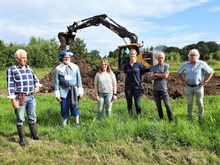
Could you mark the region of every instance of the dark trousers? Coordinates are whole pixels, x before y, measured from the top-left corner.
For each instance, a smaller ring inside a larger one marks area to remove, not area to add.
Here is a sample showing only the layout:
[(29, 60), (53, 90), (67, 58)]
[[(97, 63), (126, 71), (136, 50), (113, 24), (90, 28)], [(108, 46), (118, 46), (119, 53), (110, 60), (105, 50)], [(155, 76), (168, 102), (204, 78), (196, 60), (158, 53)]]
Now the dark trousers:
[[(80, 115), (80, 112), (78, 106), (75, 106), (75, 108), (72, 104), (71, 96), (71, 92), (69, 92), (66, 98), (62, 98), (62, 100), (60, 104), (61, 104), (61, 116), (65, 119), (69, 118), (70, 113), (72, 117), (73, 116), (75, 117)], [(78, 98), (78, 103), (79, 101), (79, 96)]]
[(158, 91), (154, 90), (153, 92), (155, 101), (156, 103), (157, 108), (159, 117), (161, 119), (163, 119), (163, 112), (161, 102), (161, 100), (163, 100), (165, 105), (168, 117), (168, 118), (170, 121), (173, 120), (173, 116), (171, 108), (170, 103), (169, 95), (167, 91)]
[(127, 104), (127, 106), (129, 114), (132, 114), (132, 97), (134, 97), (134, 101), (136, 109), (136, 113), (139, 114), (141, 114), (141, 107), (140, 103), (141, 93), (141, 88), (139, 87), (126, 87), (125, 85), (125, 93)]

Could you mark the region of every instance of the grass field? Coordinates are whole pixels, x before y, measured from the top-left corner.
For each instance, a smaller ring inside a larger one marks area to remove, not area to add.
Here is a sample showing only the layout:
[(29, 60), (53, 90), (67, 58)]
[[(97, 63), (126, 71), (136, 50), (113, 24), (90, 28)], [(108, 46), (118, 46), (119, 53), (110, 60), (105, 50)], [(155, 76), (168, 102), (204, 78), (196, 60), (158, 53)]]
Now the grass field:
[(38, 129), (41, 140), (37, 141), (31, 140), (27, 122), (25, 123), (27, 140), (29, 144), (26, 148), (20, 147), (18, 143), (18, 137), (15, 125), (15, 116), (9, 101), (4, 97), (0, 97), (0, 105), (1, 109), (0, 118), (0, 164), (92, 164), (187, 164), (220, 164), (220, 106), (218, 103), (220, 96), (207, 96), (205, 99), (205, 116), (203, 124), (199, 124), (196, 114), (196, 108), (194, 119), (189, 121), (186, 116), (186, 103), (185, 99), (175, 100), (171, 100), (171, 104), (174, 112), (174, 123), (169, 123), (167, 119), (160, 121), (157, 120), (157, 114), (154, 102), (146, 98), (142, 98), (142, 118), (138, 121), (135, 116), (131, 119), (126, 112), (126, 101), (122, 98), (113, 103), (113, 115), (109, 118), (105, 118), (100, 122), (96, 121), (97, 111), (97, 103), (92, 100), (84, 98), (81, 102), (80, 108), (81, 112), (80, 118), (81, 120), (81, 126), (80, 130), (76, 130), (73, 117), (67, 127), (62, 127), (59, 106), (55, 100), (53, 94), (43, 95), (36, 95), (37, 103)]
[[(30, 137), (27, 121), (25, 123), (26, 138), (29, 145), (24, 148), (20, 147), (18, 143), (18, 137), (15, 124), (15, 116), (11, 106), (10, 100), (6, 100), (6, 93), (0, 93), (0, 164), (6, 165), (11, 164), (77, 164), (120, 164), (124, 165), (131, 164), (160, 164), (164, 165), (169, 164), (197, 164), (208, 164), (215, 165), (220, 164), (220, 95), (214, 96), (206, 96), (204, 100), (205, 108), (205, 114), (203, 123), (199, 124), (197, 117), (197, 107), (194, 105), (194, 118), (191, 120), (187, 120), (186, 103), (186, 99), (170, 100), (174, 115), (174, 122), (170, 124), (166, 118), (162, 121), (157, 121), (157, 113), (154, 101), (144, 97), (143, 96), (141, 101), (142, 107), (142, 116), (140, 120), (137, 120), (136, 116), (129, 117), (126, 108), (126, 102), (123, 97), (113, 103), (113, 110), (111, 118), (105, 118), (99, 123), (96, 118), (97, 114), (97, 102), (96, 102), (85, 97), (80, 103), (81, 116), (80, 114), (81, 127), (79, 130), (75, 128), (74, 118), (71, 118), (68, 127), (63, 127), (61, 123), (60, 108), (53, 95), (54, 94), (36, 94), (38, 123), (38, 129), (40, 137), (40, 141), (33, 141)], [(41, 79), (51, 68), (40, 70), (36, 69), (36, 75)], [(5, 79), (1, 77), (0, 83), (2, 84), (1, 89), (5, 90)], [(0, 71), (1, 75), (6, 71)]]

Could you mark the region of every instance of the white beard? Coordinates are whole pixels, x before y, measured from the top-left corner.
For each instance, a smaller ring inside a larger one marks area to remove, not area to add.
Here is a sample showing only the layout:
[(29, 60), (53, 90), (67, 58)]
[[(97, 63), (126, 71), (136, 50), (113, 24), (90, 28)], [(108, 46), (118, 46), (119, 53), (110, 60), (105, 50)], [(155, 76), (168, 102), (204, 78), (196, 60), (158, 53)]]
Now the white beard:
[(70, 61), (65, 61), (64, 63), (65, 65), (69, 65), (70, 63)]

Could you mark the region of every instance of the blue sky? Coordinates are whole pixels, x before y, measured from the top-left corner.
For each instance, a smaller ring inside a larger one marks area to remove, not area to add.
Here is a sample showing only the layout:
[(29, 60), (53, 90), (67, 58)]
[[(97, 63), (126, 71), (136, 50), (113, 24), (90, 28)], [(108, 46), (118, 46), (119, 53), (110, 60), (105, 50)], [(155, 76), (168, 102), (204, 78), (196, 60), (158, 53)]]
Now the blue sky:
[[(0, 0), (0, 39), (7, 43), (28, 43), (31, 36), (47, 39), (56, 38), (58, 43), (57, 32), (66, 31), (66, 27), (70, 25), (75, 21), (79, 21), (86, 18), (101, 14), (106, 14), (112, 19), (138, 36), (139, 42), (144, 41), (145, 45), (144, 47), (154, 47), (159, 45), (174, 46), (181, 48), (186, 45), (199, 42), (200, 41), (214, 41), (220, 44), (220, 0), (136, 0), (30, 0)], [(100, 25), (101, 26), (88, 28), (78, 31), (76, 35), (82, 39), (83, 39), (87, 46), (88, 50), (99, 50), (101, 56), (107, 55), (110, 50), (115, 50), (118, 45), (124, 44), (124, 41), (120, 37), (104, 26)]]

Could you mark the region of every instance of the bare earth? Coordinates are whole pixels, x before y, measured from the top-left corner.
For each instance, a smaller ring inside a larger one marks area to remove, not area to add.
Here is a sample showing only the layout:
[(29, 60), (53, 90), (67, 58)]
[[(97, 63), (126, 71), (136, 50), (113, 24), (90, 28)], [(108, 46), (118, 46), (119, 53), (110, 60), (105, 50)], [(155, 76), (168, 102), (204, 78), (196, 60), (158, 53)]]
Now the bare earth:
[[(98, 70), (98, 67), (94, 65), (89, 64), (86, 60), (78, 57), (75, 57), (73, 61), (75, 63), (79, 66), (84, 87), (86, 96), (88, 96), (92, 98), (94, 94), (94, 79), (95, 75)], [(184, 95), (184, 87), (183, 83), (179, 78), (177, 74), (170, 74), (169, 79), (168, 77), (169, 87), (169, 91), (170, 97), (174, 98), (182, 98)], [(213, 95), (220, 94), (220, 76), (213, 76), (213, 77), (210, 82), (206, 85), (205, 90), (205, 95)], [(42, 79), (41, 80), (42, 85), (43, 83), (43, 87), (40, 91), (44, 93), (49, 93), (54, 91), (54, 79), (53, 74), (54, 76), (54, 70), (52, 70), (49, 74), (45, 75), (46, 76)], [(152, 98), (152, 83), (150, 82), (145, 81), (142, 86), (142, 90), (143, 95), (148, 96), (146, 97)], [(124, 83), (123, 81), (124, 79), (121, 75), (120, 80), (122, 80), (118, 82), (118, 96), (120, 97), (124, 97)]]

